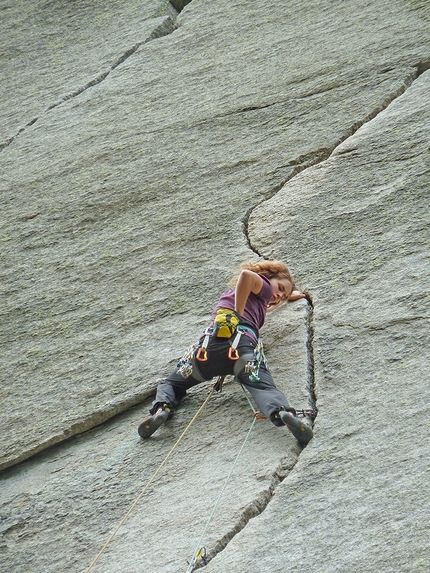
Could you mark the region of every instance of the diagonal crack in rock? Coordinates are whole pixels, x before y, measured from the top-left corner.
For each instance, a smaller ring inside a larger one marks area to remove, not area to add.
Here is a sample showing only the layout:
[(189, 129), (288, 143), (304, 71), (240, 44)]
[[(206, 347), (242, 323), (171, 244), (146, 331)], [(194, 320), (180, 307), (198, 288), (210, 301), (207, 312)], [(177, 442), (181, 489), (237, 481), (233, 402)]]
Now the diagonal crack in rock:
[(168, 15), (161, 24), (157, 25), (148, 37), (144, 40), (136, 44), (127, 50), (114, 61), (109, 68), (82, 86), (65, 95), (59, 100), (49, 105), (40, 115), (33, 118), (17, 131), (17, 133), (0, 144), (0, 152), (7, 147), (22, 133), (28, 128), (35, 124), (42, 116), (51, 110), (61, 105), (67, 101), (76, 97), (85, 92), (89, 89), (102, 83), (111, 73), (114, 70), (123, 63), (131, 56), (142, 46), (154, 40), (168, 35), (172, 33), (177, 29), (176, 20)]
[(260, 492), (254, 499), (247, 504), (238, 520), (224, 536), (218, 540), (214, 547), (207, 553), (206, 564), (211, 560), (226, 547), (236, 534), (243, 530), (251, 519), (261, 514), (270, 502), (277, 486), (284, 480), (296, 464), (296, 460), (288, 466), (280, 463), (274, 472), (268, 487)]
[(259, 256), (263, 256), (258, 251), (253, 245), (249, 236), (248, 225), (249, 219), (254, 210), (258, 208), (261, 204), (275, 196), (290, 180), (304, 170), (322, 163), (330, 157), (342, 143), (354, 134), (360, 128), (365, 124), (369, 122), (388, 107), (391, 103), (403, 94), (421, 74), (430, 69), (430, 60), (423, 60), (412, 66), (416, 69), (414, 73), (410, 74), (403, 78), (403, 83), (399, 88), (385, 98), (380, 104), (372, 110), (363, 118), (353, 123), (350, 127), (346, 129), (343, 135), (339, 138), (329, 147), (323, 147), (306, 154), (301, 155), (284, 165), (278, 166), (278, 169), (287, 167), (291, 168), (290, 174), (279, 183), (267, 192), (261, 202), (250, 208), (245, 214), (242, 220), (244, 234), (248, 245), (251, 250)]

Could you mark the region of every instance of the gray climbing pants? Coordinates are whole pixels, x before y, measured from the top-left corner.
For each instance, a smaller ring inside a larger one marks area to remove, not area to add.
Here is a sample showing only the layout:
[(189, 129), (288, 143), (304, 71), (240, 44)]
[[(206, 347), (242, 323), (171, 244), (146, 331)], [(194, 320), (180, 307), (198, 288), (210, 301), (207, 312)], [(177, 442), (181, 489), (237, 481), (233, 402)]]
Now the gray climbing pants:
[(282, 409), (295, 412), (289, 405), (285, 395), (276, 387), (269, 370), (265, 364), (261, 364), (258, 373), (259, 381), (250, 381), (250, 374), (244, 371), (245, 365), (254, 358), (254, 350), (256, 345), (253, 339), (243, 334), (237, 348), (240, 358), (234, 362), (228, 356), (231, 340), (211, 336), (207, 349), (207, 361), (203, 362), (194, 361), (192, 374), (185, 378), (179, 373), (177, 368), (165, 379), (158, 385), (155, 399), (150, 411), (153, 415), (162, 404), (167, 404), (173, 411), (185, 395), (188, 389), (204, 381), (208, 381), (217, 376), (234, 375), (250, 393), (260, 413), (267, 417), (275, 426), (284, 426), (283, 422), (275, 415)]

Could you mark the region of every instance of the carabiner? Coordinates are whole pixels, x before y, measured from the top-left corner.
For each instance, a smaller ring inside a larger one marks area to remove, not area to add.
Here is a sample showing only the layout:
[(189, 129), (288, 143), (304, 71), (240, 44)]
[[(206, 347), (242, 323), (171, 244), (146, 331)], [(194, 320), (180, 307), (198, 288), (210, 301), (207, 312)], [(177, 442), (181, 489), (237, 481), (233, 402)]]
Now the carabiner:
[(228, 354), (228, 358), (231, 360), (235, 361), (239, 359), (240, 357), (239, 353), (237, 349), (231, 346), (229, 349)]
[(206, 349), (200, 347), (196, 355), (196, 360), (200, 362), (204, 362), (208, 360), (208, 354)]

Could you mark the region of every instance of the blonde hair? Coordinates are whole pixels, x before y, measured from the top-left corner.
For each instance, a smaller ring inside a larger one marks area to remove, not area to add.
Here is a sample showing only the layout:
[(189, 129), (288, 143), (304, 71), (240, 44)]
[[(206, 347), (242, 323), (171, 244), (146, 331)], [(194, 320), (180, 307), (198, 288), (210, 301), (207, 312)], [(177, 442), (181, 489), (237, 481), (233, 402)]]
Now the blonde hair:
[[(257, 262), (246, 262), (241, 265), (241, 270), (248, 270), (264, 276), (269, 279), (275, 278), (286, 279), (292, 283), (292, 290), (295, 290), (295, 285), (289, 270), (285, 264), (279, 261), (265, 260)], [(276, 302), (269, 303), (268, 308), (271, 310), (287, 300), (289, 295)], [(240, 275), (237, 275), (230, 281), (230, 285), (235, 286)]]

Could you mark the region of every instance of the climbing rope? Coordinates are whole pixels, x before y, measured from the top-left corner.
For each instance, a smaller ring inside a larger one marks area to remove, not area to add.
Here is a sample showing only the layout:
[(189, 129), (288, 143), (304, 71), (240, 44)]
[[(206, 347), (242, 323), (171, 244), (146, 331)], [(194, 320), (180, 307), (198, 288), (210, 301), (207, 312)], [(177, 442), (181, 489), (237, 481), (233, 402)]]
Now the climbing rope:
[[(240, 385), (245, 396), (252, 410), (255, 417), (256, 417), (260, 414), (255, 409), (245, 388), (241, 382), (239, 380)], [(267, 419), (266, 417), (260, 416), (260, 419)]]
[(258, 418), (254, 414), (254, 418), (240, 449), (233, 463), (229, 473), (218, 496), (211, 513), (207, 521), (198, 543), (192, 559), (188, 564), (187, 573), (192, 573), (200, 563), (206, 564), (206, 549), (200, 546), (211, 521), (219, 504), (228, 482), (231, 476), (243, 450), (254, 426)]
[(176, 442), (166, 456), (160, 465), (131, 506), (118, 525), (106, 542), (87, 570), (86, 573), (90, 572), (126, 520), (132, 512), (151, 484), (164, 466), (198, 416), (214, 393), (216, 391), (220, 391), (217, 389), (221, 387), (226, 376), (222, 376), (218, 378), (211, 391), (194, 416), (184, 430)]
[(227, 485), (238, 461), (242, 453), (246, 443), (257, 420), (262, 419), (268, 419), (258, 413), (255, 409), (242, 383), (240, 384), (247, 400), (253, 412), (253, 420), (239, 451), (233, 463), (229, 473), (218, 496), (211, 513), (207, 521), (198, 543), (192, 559), (188, 564), (188, 567), (186, 573), (192, 573), (202, 562), (203, 566), (207, 563), (206, 550), (201, 544), (211, 521), (220, 502)]

